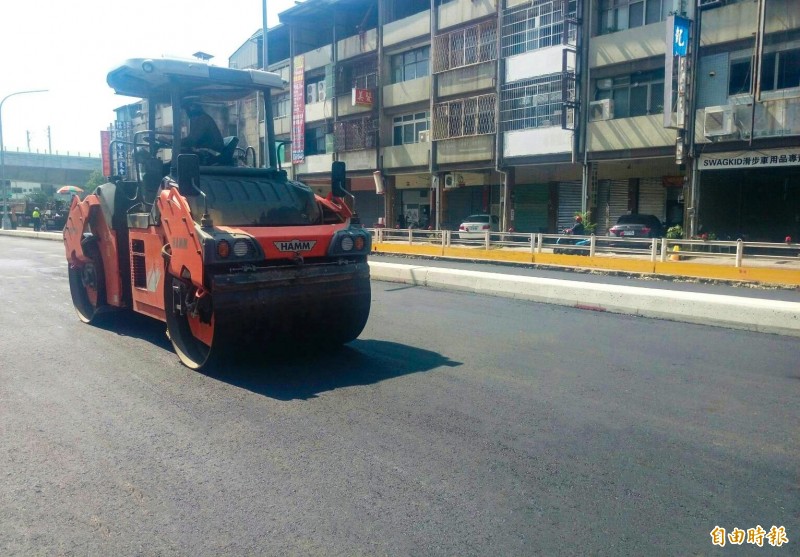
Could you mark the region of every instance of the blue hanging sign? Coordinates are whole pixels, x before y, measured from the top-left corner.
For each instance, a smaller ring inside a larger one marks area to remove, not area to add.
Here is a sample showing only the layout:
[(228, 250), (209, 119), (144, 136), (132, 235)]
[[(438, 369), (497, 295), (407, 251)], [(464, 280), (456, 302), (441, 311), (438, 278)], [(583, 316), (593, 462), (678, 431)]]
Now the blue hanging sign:
[(686, 56), (688, 52), (689, 33), (691, 22), (690, 20), (679, 16), (674, 16), (673, 35), (673, 56)]

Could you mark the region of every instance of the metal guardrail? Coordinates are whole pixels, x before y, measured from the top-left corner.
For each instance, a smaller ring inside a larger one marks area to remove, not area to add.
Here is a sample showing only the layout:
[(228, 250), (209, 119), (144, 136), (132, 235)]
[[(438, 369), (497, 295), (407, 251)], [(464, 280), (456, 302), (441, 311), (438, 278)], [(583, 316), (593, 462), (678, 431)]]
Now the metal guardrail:
[[(800, 258), (800, 244), (794, 243), (788, 244), (736, 241), (715, 241), (659, 238), (647, 239), (628, 239), (600, 236), (575, 236), (559, 234), (486, 232), (466, 234), (462, 232), (445, 230), (371, 228), (373, 242), (413, 245), (435, 245), (445, 247), (470, 247), (488, 250), (503, 248), (534, 253), (563, 253), (592, 256), (600, 254), (646, 257), (651, 262), (688, 259), (700, 257), (720, 260), (722, 264), (741, 267), (746, 260), (758, 261), (796, 259)], [(574, 245), (582, 241), (585, 245)]]

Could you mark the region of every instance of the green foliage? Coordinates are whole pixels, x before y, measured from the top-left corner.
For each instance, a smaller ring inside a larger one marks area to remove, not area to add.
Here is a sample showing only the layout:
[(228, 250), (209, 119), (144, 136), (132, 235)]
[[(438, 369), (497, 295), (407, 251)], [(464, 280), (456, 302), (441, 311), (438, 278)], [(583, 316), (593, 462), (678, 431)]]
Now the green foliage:
[(676, 225), (667, 229), (666, 236), (667, 239), (682, 239), (684, 232), (680, 225)]
[(27, 195), (27, 197), (33, 205), (40, 207), (42, 210), (49, 205), (48, 204), (52, 202), (52, 197), (40, 191)]
[(103, 184), (107, 182), (106, 178), (105, 178), (100, 170), (94, 170), (90, 175), (86, 183), (83, 187), (84, 191), (88, 194), (93, 192), (98, 186)]
[(585, 212), (576, 212), (575, 215), (576, 216), (580, 215), (582, 219), (584, 226), (584, 235), (590, 235), (594, 234), (596, 229), (597, 223), (592, 220), (592, 215), (590, 210)]

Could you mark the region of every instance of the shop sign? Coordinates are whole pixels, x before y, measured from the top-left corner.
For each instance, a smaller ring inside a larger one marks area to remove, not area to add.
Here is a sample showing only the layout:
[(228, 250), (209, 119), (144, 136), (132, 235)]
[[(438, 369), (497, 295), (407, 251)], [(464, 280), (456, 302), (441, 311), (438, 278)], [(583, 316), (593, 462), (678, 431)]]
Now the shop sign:
[(793, 149), (773, 150), (766, 152), (760, 152), (756, 151), (748, 152), (704, 154), (699, 157), (699, 170), (718, 170), (752, 168), (774, 168), (794, 166), (800, 165), (800, 148)]
[(111, 167), (110, 153), (111, 131), (101, 131), (101, 151), (103, 175), (104, 177), (108, 177), (112, 176)]
[(352, 106), (372, 107), (374, 100), (373, 91), (366, 89), (352, 88)]

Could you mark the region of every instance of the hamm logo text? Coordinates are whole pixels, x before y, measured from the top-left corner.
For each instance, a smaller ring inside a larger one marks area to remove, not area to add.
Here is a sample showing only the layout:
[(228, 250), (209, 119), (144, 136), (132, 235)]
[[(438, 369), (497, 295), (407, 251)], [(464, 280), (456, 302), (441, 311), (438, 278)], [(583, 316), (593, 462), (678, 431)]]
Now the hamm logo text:
[(273, 243), (280, 252), (294, 252), (311, 251), (314, 247), (317, 241), (308, 241), (293, 240), (289, 241), (278, 241)]

